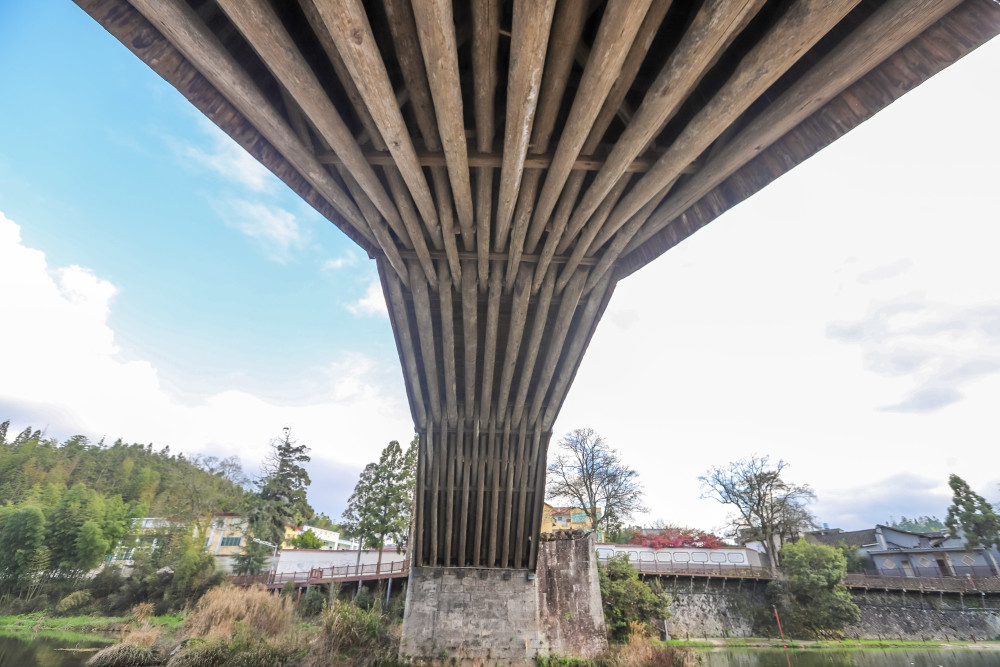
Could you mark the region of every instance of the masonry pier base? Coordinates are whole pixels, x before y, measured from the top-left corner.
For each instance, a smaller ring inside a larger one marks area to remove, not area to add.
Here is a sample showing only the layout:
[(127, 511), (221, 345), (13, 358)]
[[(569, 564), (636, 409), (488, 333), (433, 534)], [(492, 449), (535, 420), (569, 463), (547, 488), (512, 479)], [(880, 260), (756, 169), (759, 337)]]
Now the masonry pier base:
[(595, 540), (592, 535), (581, 539), (548, 541), (539, 545), (537, 570), (486, 568), (412, 568), (410, 575), (402, 633), (400, 654), (422, 662), (442, 662), (475, 665), (533, 665), (536, 656), (555, 655), (590, 658), (606, 650), (607, 645), (595, 554)]

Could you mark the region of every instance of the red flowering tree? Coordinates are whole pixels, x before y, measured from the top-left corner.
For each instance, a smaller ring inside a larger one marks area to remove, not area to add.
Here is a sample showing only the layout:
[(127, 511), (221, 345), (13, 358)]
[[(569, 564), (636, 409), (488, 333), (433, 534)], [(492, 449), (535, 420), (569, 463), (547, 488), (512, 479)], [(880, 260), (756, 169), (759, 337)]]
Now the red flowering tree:
[(664, 548), (692, 547), (697, 548), (719, 548), (725, 546), (722, 540), (714, 534), (707, 532), (685, 527), (673, 526), (665, 526), (652, 533), (635, 530), (628, 544), (659, 549)]

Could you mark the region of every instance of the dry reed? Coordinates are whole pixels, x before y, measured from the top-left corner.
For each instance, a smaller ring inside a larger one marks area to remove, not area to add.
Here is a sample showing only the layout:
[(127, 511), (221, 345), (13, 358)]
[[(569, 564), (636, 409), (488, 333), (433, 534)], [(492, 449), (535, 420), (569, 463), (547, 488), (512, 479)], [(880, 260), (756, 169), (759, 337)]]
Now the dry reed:
[(273, 639), (286, 634), (292, 622), (293, 606), (286, 597), (271, 594), (262, 588), (239, 589), (225, 584), (208, 591), (199, 601), (194, 610), (185, 622), (185, 630), (188, 637), (231, 637), (238, 623), (258, 636)]

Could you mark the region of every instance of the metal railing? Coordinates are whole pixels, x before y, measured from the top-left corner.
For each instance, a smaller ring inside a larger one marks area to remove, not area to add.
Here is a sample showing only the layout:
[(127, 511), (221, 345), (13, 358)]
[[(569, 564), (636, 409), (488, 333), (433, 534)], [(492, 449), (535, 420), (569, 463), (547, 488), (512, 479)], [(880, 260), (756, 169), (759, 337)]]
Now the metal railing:
[[(766, 567), (725, 563), (687, 563), (648, 561), (634, 561), (630, 559), (629, 564), (641, 573), (651, 575), (713, 576), (761, 579), (773, 578), (771, 573)], [(597, 558), (600, 562), (607, 563), (610, 558)]]
[(372, 564), (348, 565), (322, 568), (313, 568), (307, 571), (285, 572), (272, 572), (262, 575), (234, 575), (229, 577), (230, 582), (238, 586), (246, 586), (259, 584), (270, 587), (279, 587), (290, 581), (305, 584), (335, 581), (356, 581), (360, 579), (370, 579), (393, 578), (408, 576), (410, 568), (409, 560)]
[(844, 579), (845, 585), (854, 587), (952, 592), (1000, 592), (1000, 577), (993, 575), (989, 568), (977, 568), (967, 567), (969, 571), (957, 576), (941, 576), (938, 570), (934, 570), (939, 576), (913, 576), (900, 571), (889, 570), (871, 571), (864, 574), (847, 574)]

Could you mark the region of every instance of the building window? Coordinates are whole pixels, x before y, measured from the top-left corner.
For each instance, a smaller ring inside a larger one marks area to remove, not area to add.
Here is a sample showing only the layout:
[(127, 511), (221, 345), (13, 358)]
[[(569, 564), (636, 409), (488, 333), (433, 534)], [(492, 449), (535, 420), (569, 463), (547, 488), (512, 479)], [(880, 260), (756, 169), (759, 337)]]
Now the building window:
[(223, 537), (221, 540), (220, 546), (224, 547), (231, 546), (240, 546), (241, 542), (241, 537)]

